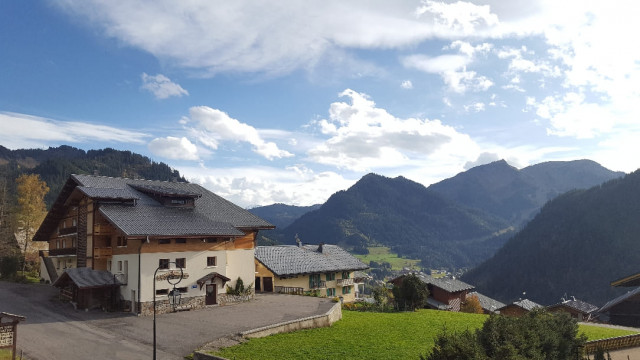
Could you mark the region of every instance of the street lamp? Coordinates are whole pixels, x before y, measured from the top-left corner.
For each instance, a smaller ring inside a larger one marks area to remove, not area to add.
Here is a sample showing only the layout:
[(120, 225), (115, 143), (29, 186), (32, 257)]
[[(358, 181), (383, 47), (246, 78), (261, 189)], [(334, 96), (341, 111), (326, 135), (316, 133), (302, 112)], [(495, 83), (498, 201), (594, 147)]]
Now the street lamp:
[[(168, 298), (169, 302), (175, 312), (175, 310), (177, 305), (180, 303), (181, 297), (180, 291), (174, 286), (179, 283), (182, 279), (184, 274), (182, 267), (179, 267), (180, 271), (180, 276), (176, 277), (172, 272), (168, 275), (166, 280), (169, 284), (173, 285), (173, 289), (168, 293)], [(153, 360), (156, 360), (156, 282), (157, 272), (161, 269), (160, 265), (154, 272), (153, 283), (153, 348)], [(168, 262), (166, 267), (170, 267), (170, 264), (173, 264), (177, 266), (175, 262)], [(174, 282), (171, 280), (178, 280)]]

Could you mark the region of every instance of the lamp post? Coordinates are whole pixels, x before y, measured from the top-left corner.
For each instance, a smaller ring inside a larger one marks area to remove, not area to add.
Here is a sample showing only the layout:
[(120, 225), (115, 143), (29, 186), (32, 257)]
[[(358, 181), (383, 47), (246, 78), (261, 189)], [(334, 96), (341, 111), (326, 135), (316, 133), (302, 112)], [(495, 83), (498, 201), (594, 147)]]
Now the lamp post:
[[(180, 291), (174, 287), (183, 279), (183, 270), (180, 266), (180, 275), (175, 282), (170, 281), (174, 278), (172, 273), (169, 274), (166, 279), (169, 284), (173, 285), (173, 289), (168, 293), (169, 302), (172, 306), (174, 311), (175, 311), (176, 306), (180, 303), (181, 297)], [(153, 283), (153, 346), (153, 360), (156, 360), (156, 280), (157, 272), (161, 269), (160, 265), (154, 272)], [(170, 267), (170, 264), (177, 264), (174, 262), (168, 262), (167, 266)]]

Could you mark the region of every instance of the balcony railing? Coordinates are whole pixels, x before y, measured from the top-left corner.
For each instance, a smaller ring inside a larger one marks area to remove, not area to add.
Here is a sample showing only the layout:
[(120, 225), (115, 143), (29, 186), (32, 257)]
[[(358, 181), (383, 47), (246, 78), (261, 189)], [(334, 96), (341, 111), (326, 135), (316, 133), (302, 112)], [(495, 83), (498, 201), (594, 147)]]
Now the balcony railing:
[(59, 235), (61, 236), (73, 234), (77, 233), (77, 226), (71, 226), (73, 227), (68, 227), (60, 229), (59, 231)]
[(49, 252), (49, 256), (57, 256), (72, 255), (76, 255), (76, 248), (74, 247), (70, 248), (56, 249), (50, 249)]
[(303, 295), (305, 290), (301, 287), (293, 287), (275, 286), (275, 292), (277, 293), (286, 294)]
[(326, 281), (320, 281), (318, 282), (313, 282), (310, 287), (312, 289), (319, 289), (326, 288)]
[(105, 247), (103, 248), (95, 248), (93, 253), (94, 257), (94, 258), (111, 257), (112, 255), (112, 248), (110, 247)]
[(338, 279), (337, 281), (337, 285), (340, 286), (349, 286), (354, 284), (354, 279), (352, 278), (348, 278), (346, 279)]

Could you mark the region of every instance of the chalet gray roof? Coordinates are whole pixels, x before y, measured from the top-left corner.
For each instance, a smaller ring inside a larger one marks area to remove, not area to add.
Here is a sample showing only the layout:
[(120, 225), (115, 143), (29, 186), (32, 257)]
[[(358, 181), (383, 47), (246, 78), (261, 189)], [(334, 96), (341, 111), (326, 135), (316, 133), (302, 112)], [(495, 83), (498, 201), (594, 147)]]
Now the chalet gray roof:
[(612, 308), (613, 307), (627, 300), (637, 296), (640, 294), (640, 287), (637, 287), (637, 288), (626, 293), (606, 303), (603, 307), (598, 310), (600, 312), (606, 312)]
[(85, 267), (79, 268), (67, 268), (64, 272), (52, 285), (57, 287), (62, 286), (70, 279), (77, 287), (82, 289), (89, 288), (93, 288), (109, 286), (118, 286), (122, 284), (114, 277), (114, 275), (107, 271), (100, 271)]
[(317, 273), (344, 271), (363, 270), (369, 267), (338, 246), (323, 244), (322, 251), (318, 251), (320, 245), (305, 245), (301, 247), (294, 245), (270, 246), (258, 246), (255, 250), (255, 255), (256, 259), (266, 266), (272, 272), (278, 276), (286, 276)]
[(549, 307), (550, 308), (560, 307), (564, 306), (586, 314), (588, 314), (596, 311), (599, 309), (596, 306), (580, 300), (574, 298), (569, 300), (565, 300), (557, 304), (555, 304)]
[(417, 275), (421, 280), (427, 284), (440, 288), (446, 291), (451, 293), (474, 289), (475, 287), (462, 281), (452, 278), (445, 277), (441, 278), (436, 278), (430, 275), (422, 273), (418, 273)]
[[(532, 301), (527, 299), (520, 299), (522, 300), (515, 301), (511, 304), (519, 307), (524, 309), (528, 311), (531, 311), (536, 308), (541, 308), (545, 307)], [(507, 305), (503, 307), (510, 306), (508, 305)]]
[(133, 200), (138, 200), (139, 198), (134, 192), (128, 189), (101, 188), (97, 188), (82, 186), (78, 186), (77, 189), (85, 195), (91, 198), (96, 199)]
[[(270, 223), (196, 184), (177, 182), (157, 181), (86, 175), (71, 175), (34, 237), (34, 241), (48, 241), (48, 236), (57, 226), (64, 211), (67, 200), (76, 189), (91, 198), (98, 201), (98, 211), (127, 236), (145, 235), (168, 236), (187, 236), (194, 235), (227, 236), (231, 237), (244, 235), (243, 229), (255, 230), (275, 228)], [(194, 199), (194, 207), (179, 207), (165, 206), (157, 200), (158, 196), (163, 197), (185, 197)], [(121, 204), (111, 200), (124, 200)]]
[(469, 293), (468, 296), (476, 295), (477, 296), (481, 306), (483, 309), (492, 312), (494, 312), (501, 308), (505, 306), (505, 304), (501, 302), (491, 298), (476, 291)]

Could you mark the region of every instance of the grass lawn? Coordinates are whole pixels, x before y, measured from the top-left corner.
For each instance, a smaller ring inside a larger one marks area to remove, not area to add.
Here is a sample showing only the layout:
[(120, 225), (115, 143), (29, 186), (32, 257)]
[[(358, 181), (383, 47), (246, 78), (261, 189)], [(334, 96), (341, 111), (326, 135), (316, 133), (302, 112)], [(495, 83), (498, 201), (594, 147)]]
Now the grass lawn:
[[(417, 359), (420, 354), (425, 354), (432, 348), (436, 335), (445, 328), (450, 331), (457, 331), (480, 328), (487, 317), (483, 315), (429, 310), (422, 310), (411, 313), (378, 313), (356, 312), (343, 310), (343, 318), (331, 327), (298, 331), (293, 333), (279, 334), (263, 338), (252, 339), (242, 344), (225, 349), (215, 354), (230, 359), (317, 359), (340, 358), (369, 359)], [(590, 340), (633, 334), (629, 331), (581, 325), (579, 330), (585, 333)]]
[(419, 270), (420, 268), (418, 264), (420, 260), (408, 259), (398, 257), (398, 255), (391, 252), (389, 247), (384, 247), (368, 247), (369, 254), (365, 255), (353, 255), (368, 265), (370, 261), (373, 261), (381, 263), (384, 262), (388, 262), (392, 265), (392, 270), (402, 270), (402, 268), (407, 267), (413, 269)]

